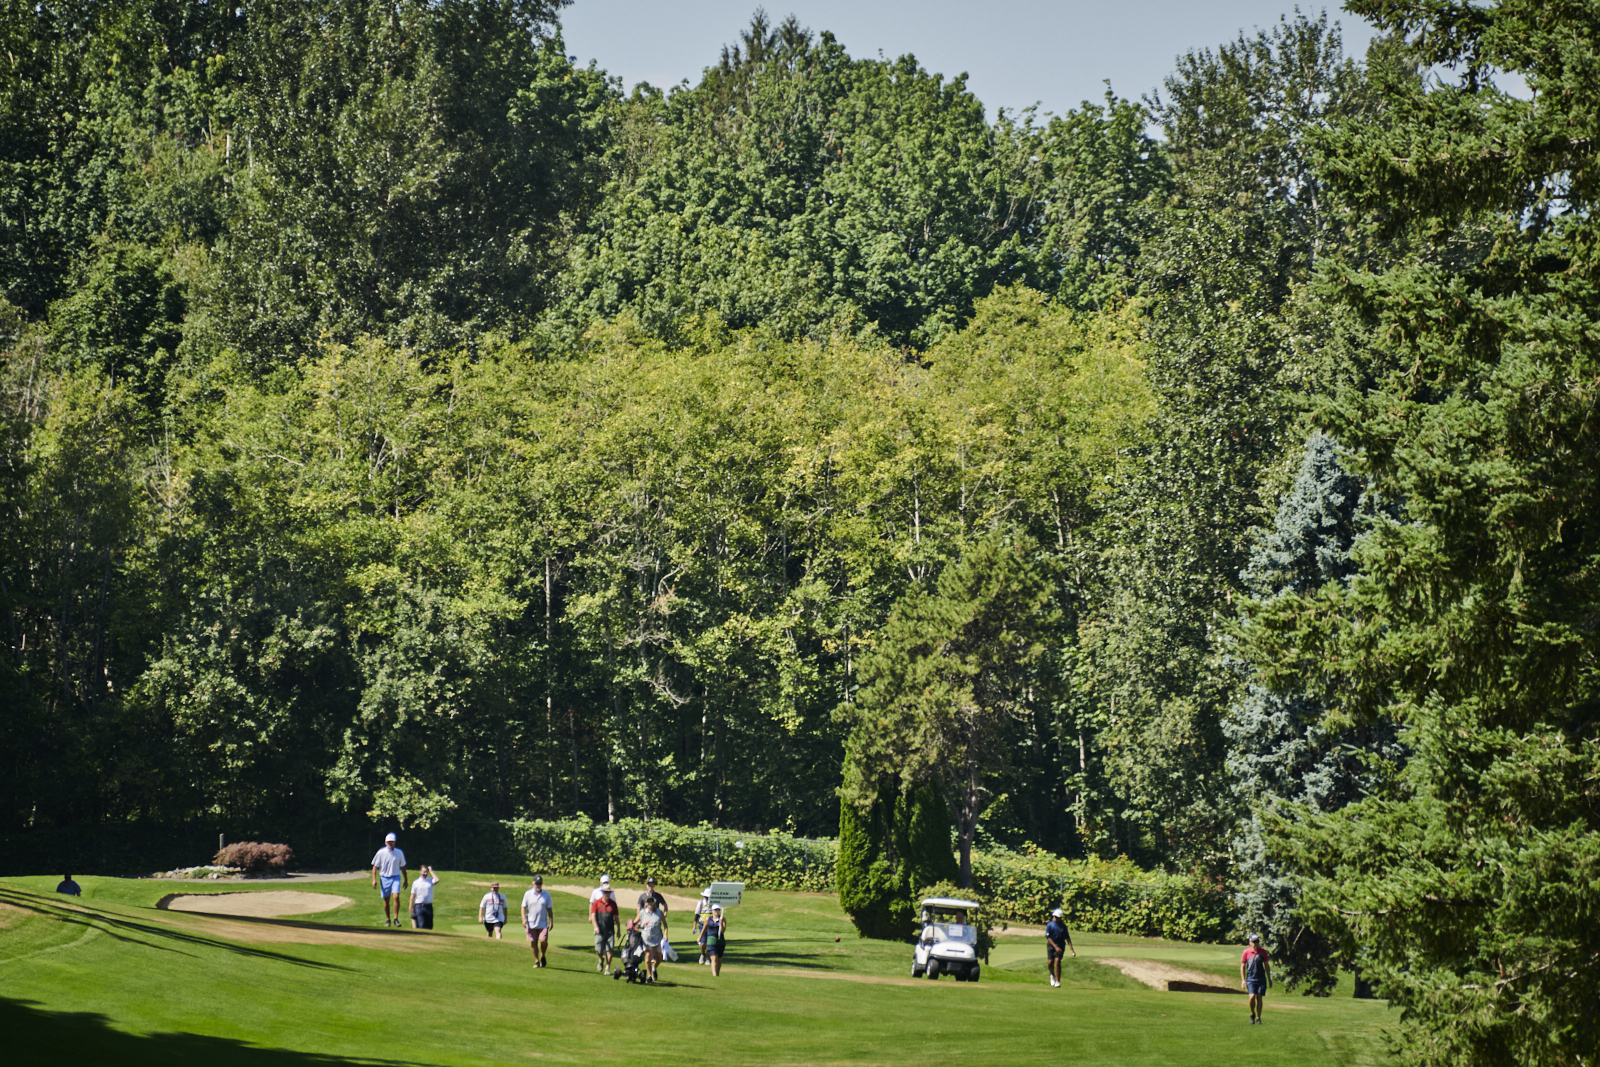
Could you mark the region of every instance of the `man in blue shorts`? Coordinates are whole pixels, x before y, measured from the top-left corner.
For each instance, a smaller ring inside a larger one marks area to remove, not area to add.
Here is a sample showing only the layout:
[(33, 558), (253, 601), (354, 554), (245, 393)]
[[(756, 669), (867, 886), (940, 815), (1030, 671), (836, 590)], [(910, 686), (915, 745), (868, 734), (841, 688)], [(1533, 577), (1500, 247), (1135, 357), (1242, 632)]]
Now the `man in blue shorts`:
[[(406, 871), (406, 859), (403, 851), (396, 847), (396, 835), (391, 832), (386, 835), (384, 847), (375, 854), (372, 863), (372, 883), (374, 887), (381, 887), (385, 910), (385, 926), (401, 927), (403, 915), (401, 901), (402, 888), (409, 885), (409, 878)], [(393, 918), (390, 914), (391, 900), (393, 905)]]
[(1062, 958), (1069, 948), (1075, 958), (1077, 954), (1071, 940), (1070, 933), (1064, 921), (1064, 914), (1062, 908), (1055, 908), (1045, 928), (1045, 934), (1047, 945), (1047, 964), (1051, 988), (1061, 988), (1060, 972)]
[(1264, 999), (1270, 979), (1270, 954), (1261, 946), (1260, 935), (1251, 933), (1247, 947), (1241, 957), (1241, 986), (1248, 994), (1251, 1025), (1260, 1024)]

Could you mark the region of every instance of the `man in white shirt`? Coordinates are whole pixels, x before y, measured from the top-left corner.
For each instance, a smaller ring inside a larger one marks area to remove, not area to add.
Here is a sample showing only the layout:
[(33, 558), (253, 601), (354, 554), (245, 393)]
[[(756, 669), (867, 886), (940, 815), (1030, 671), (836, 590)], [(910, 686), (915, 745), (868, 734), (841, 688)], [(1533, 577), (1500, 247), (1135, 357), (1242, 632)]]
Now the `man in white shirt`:
[(611, 890), (611, 881), (608, 874), (603, 874), (600, 879), (599, 887), (591, 891), (589, 900), (591, 904), (600, 898), (602, 894)]
[(433, 929), (433, 890), (440, 880), (429, 865), (423, 865), (418, 879), (413, 882), (411, 888), (411, 911), (413, 929)]
[(547, 966), (546, 955), (549, 935), (553, 926), (553, 907), (550, 895), (543, 889), (542, 876), (535, 875), (532, 886), (523, 896), (521, 908), (521, 917), (537, 968)]
[(495, 939), (502, 939), (502, 932), (506, 919), (507, 900), (499, 891), (499, 882), (491, 882), (490, 892), (486, 893), (480, 902), (479, 913), (479, 920), (484, 924), (488, 937)]
[[(378, 850), (372, 861), (372, 885), (380, 888), (380, 878), (385, 911), (385, 926), (399, 927), (401, 923), (401, 908), (400, 895), (402, 887), (409, 884), (404, 853), (396, 845), (396, 835), (391, 832), (386, 835), (384, 846)], [(391, 920), (391, 899), (393, 906), (393, 915)]]

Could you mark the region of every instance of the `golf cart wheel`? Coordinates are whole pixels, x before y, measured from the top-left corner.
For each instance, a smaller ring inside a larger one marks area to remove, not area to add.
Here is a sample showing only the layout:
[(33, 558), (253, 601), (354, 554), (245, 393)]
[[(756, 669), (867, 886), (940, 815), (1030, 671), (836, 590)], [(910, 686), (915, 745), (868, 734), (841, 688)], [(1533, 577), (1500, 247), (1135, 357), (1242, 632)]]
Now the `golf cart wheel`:
[(926, 977), (930, 980), (937, 980), (939, 976), (939, 965), (937, 961), (930, 960), (926, 967)]
[(967, 974), (967, 981), (975, 983), (979, 981), (980, 973), (980, 966), (974, 963)]
[(923, 969), (914, 963), (912, 965), (911, 974), (913, 978), (919, 978), (923, 977)]

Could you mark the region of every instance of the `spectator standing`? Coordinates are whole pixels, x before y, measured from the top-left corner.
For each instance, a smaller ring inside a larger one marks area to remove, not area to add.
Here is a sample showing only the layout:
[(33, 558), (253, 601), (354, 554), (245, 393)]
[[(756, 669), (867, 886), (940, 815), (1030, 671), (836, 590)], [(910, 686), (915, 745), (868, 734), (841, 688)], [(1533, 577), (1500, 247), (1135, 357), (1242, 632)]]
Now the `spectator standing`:
[(712, 905), (711, 913), (704, 923), (699, 935), (702, 957), (709, 960), (714, 978), (719, 976), (726, 939), (726, 922), (720, 905)]
[(414, 929), (433, 930), (433, 890), (440, 880), (429, 865), (422, 865), (418, 879), (412, 882), (410, 893), (412, 925)]
[(499, 883), (495, 881), (490, 884), (490, 889), (480, 901), (479, 914), (479, 921), (483, 923), (489, 938), (502, 939), (503, 927), (506, 921), (507, 904), (506, 899), (499, 891)]
[[(409, 883), (404, 852), (397, 847), (395, 833), (386, 834), (384, 846), (375, 854), (372, 863), (372, 885), (379, 888), (383, 896), (385, 912), (385, 926), (399, 927), (401, 923), (400, 892)], [(391, 901), (393, 905), (393, 916), (390, 915)]]
[(81, 896), (81, 887), (76, 883), (71, 874), (65, 874), (62, 880), (55, 889), (57, 893), (75, 896)]
[(612, 958), (616, 951), (616, 940), (618, 933), (619, 908), (612, 889), (608, 885), (599, 889), (600, 896), (590, 903), (590, 920), (594, 932), (598, 971), (603, 974), (610, 973)]
[(1061, 985), (1060, 969), (1065, 950), (1070, 949), (1074, 958), (1077, 954), (1073, 945), (1068, 928), (1065, 923), (1062, 908), (1055, 908), (1045, 930), (1047, 945), (1047, 961), (1051, 986), (1058, 989)]
[(658, 965), (662, 959), (662, 946), (666, 936), (664, 916), (658, 909), (653, 899), (647, 899), (641, 906), (638, 922), (644, 945), (647, 971), (646, 981), (652, 983), (656, 982)]
[(1251, 933), (1249, 937), (1247, 946), (1242, 955), (1240, 964), (1241, 986), (1247, 993), (1250, 1012), (1250, 1025), (1261, 1024), (1264, 999), (1270, 979), (1270, 954), (1261, 946), (1259, 934)]
[(547, 966), (547, 952), (549, 935), (553, 927), (553, 904), (549, 893), (543, 889), (542, 876), (535, 875), (530, 889), (525, 892), (521, 906), (521, 917), (537, 969)]

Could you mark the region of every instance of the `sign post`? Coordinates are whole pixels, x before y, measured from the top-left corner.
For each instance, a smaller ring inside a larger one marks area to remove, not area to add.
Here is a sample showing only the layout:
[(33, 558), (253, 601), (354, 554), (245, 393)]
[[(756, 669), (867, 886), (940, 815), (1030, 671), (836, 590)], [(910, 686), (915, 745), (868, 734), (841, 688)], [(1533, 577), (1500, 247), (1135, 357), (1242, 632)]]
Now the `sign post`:
[(709, 904), (716, 905), (721, 905), (724, 910), (741, 902), (744, 889), (744, 882), (712, 882), (710, 886), (710, 893)]

